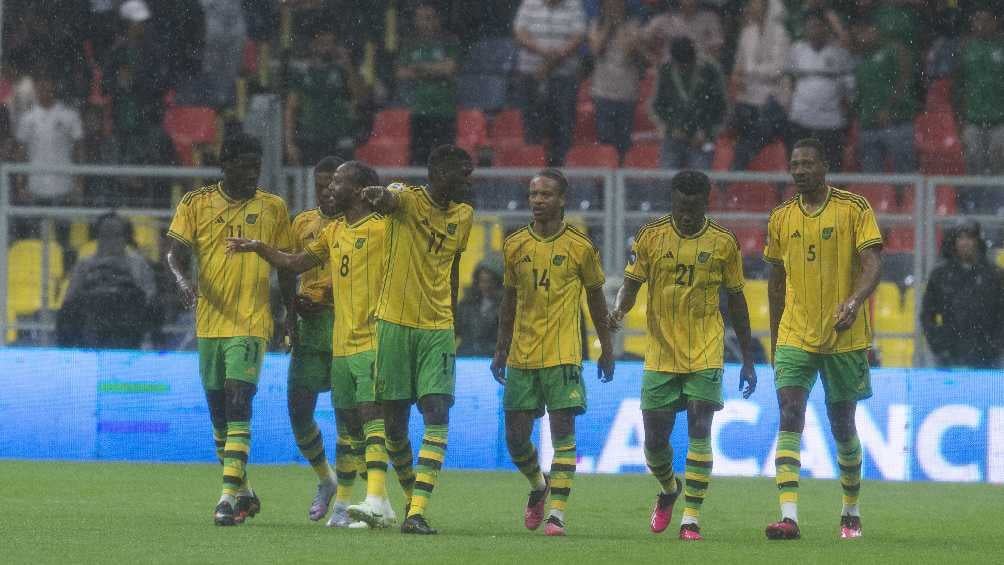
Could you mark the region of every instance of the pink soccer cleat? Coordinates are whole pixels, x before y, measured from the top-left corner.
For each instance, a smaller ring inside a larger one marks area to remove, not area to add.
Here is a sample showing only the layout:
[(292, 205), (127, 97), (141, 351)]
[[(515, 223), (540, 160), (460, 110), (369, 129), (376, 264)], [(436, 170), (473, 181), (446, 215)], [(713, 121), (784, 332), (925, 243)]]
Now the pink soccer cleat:
[(845, 515), (841, 517), (841, 526), (840, 535), (841, 539), (852, 539), (862, 537), (862, 530), (860, 517), (856, 516)]
[(699, 525), (690, 523), (681, 525), (679, 533), (679, 539), (686, 541), (700, 541), (704, 539), (700, 533)]
[(800, 539), (800, 531), (796, 522), (788, 517), (782, 520), (768, 525), (765, 532), (768, 539), (775, 540), (783, 540)]
[(548, 477), (545, 477), (545, 485), (544, 489), (530, 492), (524, 515), (524, 524), (527, 529), (532, 530), (537, 530), (543, 521), (544, 517), (545, 504), (549, 493), (549, 482)]
[(563, 521), (555, 516), (551, 515), (547, 519), (544, 532), (546, 536), (565, 536), (566, 534), (565, 527)]
[(682, 482), (678, 477), (676, 480), (676, 492), (672, 494), (659, 493), (656, 504), (652, 512), (650, 520), (650, 528), (653, 533), (662, 533), (668, 526), (672, 519), (672, 510), (675, 502), (682, 490)]

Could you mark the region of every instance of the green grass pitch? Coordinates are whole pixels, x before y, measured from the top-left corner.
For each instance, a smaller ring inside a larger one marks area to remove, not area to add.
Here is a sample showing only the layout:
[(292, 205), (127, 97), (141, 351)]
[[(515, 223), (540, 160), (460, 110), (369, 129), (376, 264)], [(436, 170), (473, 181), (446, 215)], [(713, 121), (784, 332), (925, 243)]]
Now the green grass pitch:
[[(377, 531), (332, 530), (305, 518), (314, 488), (314, 474), (305, 466), (251, 466), (251, 479), (263, 502), (263, 513), (243, 526), (222, 529), (212, 524), (211, 513), (219, 492), (220, 472), (211, 465), (125, 464), (0, 461), (0, 560), (4, 563), (269, 563), (318, 562), (369, 563), (517, 563), (521, 565), (565, 563), (797, 563), (1000, 563), (1004, 554), (1004, 487), (984, 485), (864, 482), (862, 493), (864, 539), (838, 540), (839, 485), (835, 481), (803, 480), (799, 519), (804, 539), (790, 542), (767, 542), (762, 531), (777, 516), (774, 480), (713, 478), (703, 513), (704, 543), (686, 544), (675, 539), (680, 504), (670, 529), (658, 536), (648, 532), (649, 513), (657, 488), (652, 477), (579, 475), (575, 480), (567, 517), (569, 537), (555, 540), (522, 528), (522, 509), (528, 487), (518, 473), (445, 472), (432, 500), (428, 519), (441, 533), (433, 537), (402, 536), (396, 529)], [(396, 508), (400, 513), (401, 494), (391, 474), (388, 482)], [(364, 486), (357, 481), (354, 499), (364, 495)]]

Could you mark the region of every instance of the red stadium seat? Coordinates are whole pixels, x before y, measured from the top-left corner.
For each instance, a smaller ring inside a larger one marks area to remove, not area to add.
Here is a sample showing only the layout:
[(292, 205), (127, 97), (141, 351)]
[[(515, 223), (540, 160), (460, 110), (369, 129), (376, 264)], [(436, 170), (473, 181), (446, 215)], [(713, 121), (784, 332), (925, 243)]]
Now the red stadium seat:
[(952, 81), (946, 77), (935, 81), (931, 84), (927, 91), (925, 110), (928, 112), (953, 112), (952, 95)]
[(510, 145), (521, 146), (525, 144), (524, 126), (522, 112), (516, 109), (508, 109), (502, 111), (496, 115), (492, 123), (491, 132), (491, 145), (496, 148)]
[(401, 167), (407, 167), (410, 163), (410, 147), (408, 143), (381, 142), (371, 141), (355, 149), (355, 158), (372, 166)]
[(386, 142), (401, 142), (410, 143), (410, 111), (406, 109), (388, 109), (378, 112), (375, 118), (370, 139), (381, 143)]
[(763, 148), (755, 158), (750, 163), (748, 170), (760, 172), (767, 172), (786, 171), (788, 168), (787, 148), (782, 141), (776, 141)]
[(183, 106), (175, 106), (166, 109), (163, 123), (165, 130), (172, 141), (182, 163), (186, 165), (193, 165), (193, 147), (197, 145), (214, 143), (216, 138), (217, 115), (214, 109), (207, 107)]
[(897, 203), (896, 190), (895, 186), (884, 184), (860, 184), (847, 187), (850, 191), (865, 197), (876, 212), (889, 213), (893, 213), (898, 211), (899, 207)]
[(768, 211), (774, 208), (778, 203), (777, 191), (773, 185), (764, 183), (736, 183), (727, 187), (726, 194), (726, 208), (737, 211), (758, 212)]
[(731, 166), (734, 159), (735, 138), (733, 134), (729, 133), (723, 133), (716, 138), (715, 150), (712, 163), (712, 171), (727, 171), (731, 170)]
[(957, 192), (955, 188), (950, 186), (937, 186), (935, 190), (935, 214), (941, 216), (954, 216), (957, 212)]
[(547, 159), (544, 147), (540, 145), (503, 145), (495, 149), (493, 165), (497, 167), (524, 167), (541, 168), (546, 166)]
[(597, 139), (596, 119), (594, 106), (590, 105), (577, 108), (576, 113), (573, 140), (573, 144), (578, 145), (591, 144), (596, 143)]
[(965, 163), (962, 150), (962, 146), (953, 112), (925, 112), (917, 117), (915, 121), (915, 141), (920, 163), (921, 173), (931, 175), (960, 175), (965, 174)]
[(914, 252), (915, 246), (915, 233), (913, 227), (891, 228), (886, 237), (884, 248), (890, 253), (910, 253)]
[(566, 157), (566, 166), (570, 167), (593, 168), (617, 168), (619, 165), (619, 157), (617, 151), (613, 146), (605, 144), (591, 144), (587, 145), (577, 145), (572, 147), (569, 151)]
[(745, 228), (733, 230), (739, 243), (743, 256), (762, 256), (766, 245), (766, 232), (759, 228)]
[(474, 109), (460, 110), (457, 114), (457, 131), (456, 144), (466, 150), (473, 156), (477, 153), (478, 148), (488, 145), (488, 138), (487, 121), (484, 114), (480, 110)]
[(660, 168), (661, 146), (658, 142), (646, 142), (644, 143), (635, 143), (626, 154), (624, 166), (628, 168), (655, 169)]

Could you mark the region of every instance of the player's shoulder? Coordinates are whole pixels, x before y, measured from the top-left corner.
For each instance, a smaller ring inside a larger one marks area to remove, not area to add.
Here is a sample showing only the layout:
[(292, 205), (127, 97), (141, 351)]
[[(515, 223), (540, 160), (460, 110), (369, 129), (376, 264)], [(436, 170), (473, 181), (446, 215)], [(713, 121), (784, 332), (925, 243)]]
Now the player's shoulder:
[(572, 245), (587, 250), (598, 250), (590, 237), (581, 229), (571, 224), (566, 224), (565, 232), (562, 235), (570, 241)]
[(713, 219), (709, 218), (708, 221), (708, 234), (714, 237), (721, 238), (738, 248), (739, 248), (739, 244), (738, 239), (733, 231)]
[(261, 200), (262, 204), (272, 207), (286, 209), (287, 207), (286, 202), (279, 196), (273, 193), (268, 192), (259, 188), (256, 191), (255, 198)]
[(776, 221), (777, 218), (781, 218), (786, 213), (798, 205), (798, 198), (797, 195), (784, 201), (770, 211), (769, 216), (769, 221)]
[(671, 229), (671, 221), (672, 219), (670, 215), (665, 215), (643, 224), (636, 233), (635, 238), (636, 242), (640, 242), (644, 239), (660, 232), (664, 230)]
[(294, 215), (292, 219), (293, 226), (309, 222), (317, 219), (320, 215), (320, 208), (313, 208), (311, 209), (304, 210)]
[(180, 204), (188, 206), (204, 201), (209, 198), (212, 198), (216, 192), (220, 188), (218, 183), (210, 185), (204, 186), (188, 192), (182, 198)]
[(531, 238), (528, 225), (520, 228), (508, 235), (503, 242), (503, 251), (514, 249), (527, 240)]
[(414, 185), (401, 181), (395, 181), (387, 184), (387, 189), (401, 193), (415, 194), (424, 191), (423, 187), (419, 185)]
[(870, 209), (870, 205), (866, 198), (858, 194), (845, 190), (831, 187), (830, 196), (834, 203), (844, 207), (848, 208), (852, 211), (863, 212)]

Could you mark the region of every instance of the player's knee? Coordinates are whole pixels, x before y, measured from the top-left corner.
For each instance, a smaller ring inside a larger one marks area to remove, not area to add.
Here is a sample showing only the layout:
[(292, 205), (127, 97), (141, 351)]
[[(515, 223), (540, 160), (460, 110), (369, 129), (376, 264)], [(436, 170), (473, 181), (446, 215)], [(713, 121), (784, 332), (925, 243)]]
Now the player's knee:
[(226, 397), (226, 417), (227, 421), (249, 421), (251, 418), (252, 400), (256, 392), (256, 386), (252, 384), (228, 378), (225, 382), (224, 389)]
[(449, 421), (449, 409), (453, 399), (444, 395), (428, 395), (423, 397), (419, 400), (419, 404), (423, 417), (425, 425), (447, 425)]

